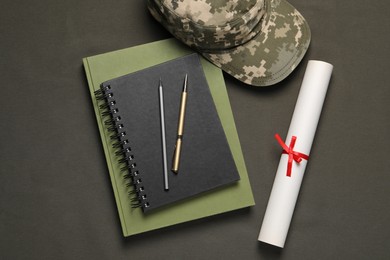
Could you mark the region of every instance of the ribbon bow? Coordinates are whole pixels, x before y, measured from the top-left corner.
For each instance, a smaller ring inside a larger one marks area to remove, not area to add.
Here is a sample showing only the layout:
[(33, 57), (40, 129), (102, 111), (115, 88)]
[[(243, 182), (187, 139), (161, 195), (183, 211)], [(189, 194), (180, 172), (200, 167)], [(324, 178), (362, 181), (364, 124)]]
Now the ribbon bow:
[(298, 163), (299, 163), (303, 160), (302, 159), (308, 160), (309, 158), (309, 156), (302, 153), (297, 152), (293, 150), (297, 138), (296, 136), (292, 136), (289, 147), (285, 144), (278, 134), (274, 134), (276, 139), (282, 147), (283, 148), (283, 152), (284, 154), (288, 154), (289, 158), (288, 157), (287, 174), (285, 174), (289, 177), (291, 177), (292, 166), (292, 162), (295, 161)]

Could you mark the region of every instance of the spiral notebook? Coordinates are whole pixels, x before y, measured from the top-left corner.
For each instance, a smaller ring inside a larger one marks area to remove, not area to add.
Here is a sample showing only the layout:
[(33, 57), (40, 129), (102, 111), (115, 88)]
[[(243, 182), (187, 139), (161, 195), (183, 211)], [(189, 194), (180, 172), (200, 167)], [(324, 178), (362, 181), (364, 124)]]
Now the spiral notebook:
[[(240, 180), (231, 185), (227, 185), (171, 204), (153, 211), (149, 214), (144, 214), (141, 209), (131, 207), (131, 198), (122, 170), (123, 166), (118, 161), (117, 149), (111, 147), (116, 141), (110, 139), (111, 134), (104, 122), (108, 118), (102, 118), (101, 102), (96, 100), (95, 91), (100, 89), (101, 83), (134, 72), (193, 53), (193, 51), (174, 38), (159, 41), (88, 57), (83, 59), (84, 66), (92, 101), (101, 138), (101, 142), (105, 156), (113, 193), (122, 230), (124, 236), (129, 236), (178, 224), (255, 205), (244, 160), (234, 120), (221, 70), (201, 57), (201, 62), (215, 106), (221, 122), (240, 177)], [(180, 83), (184, 79), (180, 79), (178, 88), (181, 88)], [(169, 86), (163, 82), (164, 88)], [(155, 86), (157, 95), (157, 82)], [(202, 222), (199, 222), (200, 227)]]
[[(186, 198), (238, 181), (240, 178), (223, 129), (210, 92), (198, 55), (194, 53), (107, 81), (101, 84), (101, 89), (96, 92), (97, 99), (102, 103), (100, 107), (106, 124), (112, 133), (111, 138), (117, 142), (112, 145), (117, 148), (118, 162), (123, 164), (124, 177), (129, 179), (134, 187), (131, 193), (133, 207), (141, 207), (144, 213)], [(166, 148), (168, 160), (168, 169), (172, 169), (172, 159), (174, 155), (182, 90), (185, 75), (187, 75), (187, 96), (184, 129), (180, 160), (180, 169), (178, 173), (168, 172), (169, 190), (164, 189), (163, 159), (161, 133), (161, 120), (158, 91), (160, 78), (163, 84), (166, 137)]]

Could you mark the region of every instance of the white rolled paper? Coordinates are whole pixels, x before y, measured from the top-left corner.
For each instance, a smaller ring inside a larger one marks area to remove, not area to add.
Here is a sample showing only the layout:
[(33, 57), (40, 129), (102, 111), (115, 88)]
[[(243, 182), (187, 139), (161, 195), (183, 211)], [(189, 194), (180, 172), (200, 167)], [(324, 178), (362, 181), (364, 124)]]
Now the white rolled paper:
[[(295, 145), (292, 150), (309, 156), (318, 123), (326, 94), (333, 68), (331, 64), (322, 61), (310, 60), (307, 66), (299, 94), (287, 136), (284, 142), (288, 148), (294, 135), (296, 139)], [(289, 160), (289, 154), (282, 153), (275, 179), (262, 224), (258, 240), (263, 242), (283, 248), (284, 246), (291, 220), (307, 163), (307, 159), (302, 159), (300, 163), (292, 160), (291, 167), (291, 177), (287, 176)]]

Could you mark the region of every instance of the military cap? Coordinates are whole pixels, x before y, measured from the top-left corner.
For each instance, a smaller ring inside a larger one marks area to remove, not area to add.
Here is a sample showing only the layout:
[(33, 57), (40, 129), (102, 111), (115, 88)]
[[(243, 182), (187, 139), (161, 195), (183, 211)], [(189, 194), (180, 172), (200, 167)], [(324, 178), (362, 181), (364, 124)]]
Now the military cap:
[(288, 76), (296, 67), (302, 59), (310, 43), (311, 35), (309, 27), (305, 19), (294, 7), (284, 0), (147, 0), (148, 8), (155, 19), (161, 23), (171, 34), (184, 43), (194, 49), (211, 62), (239, 80), (252, 86), (268, 86), (279, 82)]

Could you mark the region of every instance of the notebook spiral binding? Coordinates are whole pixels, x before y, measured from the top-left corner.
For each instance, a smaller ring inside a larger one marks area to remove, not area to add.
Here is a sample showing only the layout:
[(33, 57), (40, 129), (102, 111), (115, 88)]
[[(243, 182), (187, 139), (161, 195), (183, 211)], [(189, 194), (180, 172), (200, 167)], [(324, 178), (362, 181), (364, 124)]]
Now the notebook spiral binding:
[(125, 127), (122, 122), (120, 110), (116, 106), (115, 98), (110, 85), (102, 85), (100, 89), (94, 92), (97, 101), (103, 103), (98, 107), (102, 110), (101, 114), (104, 121), (105, 118), (104, 125), (107, 127), (108, 131), (114, 133), (109, 137), (113, 142), (113, 148), (118, 150), (114, 153), (118, 158), (118, 163), (122, 166), (121, 170), (123, 173), (123, 177), (126, 182), (126, 186), (130, 189), (133, 185), (133, 189), (128, 192), (129, 196), (132, 197), (130, 206), (133, 208), (146, 208), (150, 206), (142, 182), (141, 175), (138, 170), (130, 144), (126, 134)]

